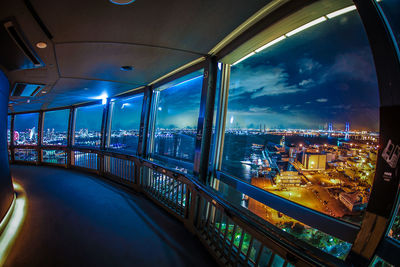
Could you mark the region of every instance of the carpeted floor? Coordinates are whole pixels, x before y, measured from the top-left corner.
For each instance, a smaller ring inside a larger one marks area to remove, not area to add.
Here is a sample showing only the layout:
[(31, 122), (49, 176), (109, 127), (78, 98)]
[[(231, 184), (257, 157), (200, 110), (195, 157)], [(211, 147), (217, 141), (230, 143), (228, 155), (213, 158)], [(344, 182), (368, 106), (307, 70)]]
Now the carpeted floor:
[(28, 200), (28, 206), (26, 218), (22, 229), (6, 262), (6, 266), (188, 266), (216, 266), (215, 262), (197, 238), (187, 231), (181, 223), (159, 207), (141, 195), (130, 190), (92, 175), (75, 171), (49, 167), (15, 165), (11, 167), (13, 179), (22, 185), (26, 192)]

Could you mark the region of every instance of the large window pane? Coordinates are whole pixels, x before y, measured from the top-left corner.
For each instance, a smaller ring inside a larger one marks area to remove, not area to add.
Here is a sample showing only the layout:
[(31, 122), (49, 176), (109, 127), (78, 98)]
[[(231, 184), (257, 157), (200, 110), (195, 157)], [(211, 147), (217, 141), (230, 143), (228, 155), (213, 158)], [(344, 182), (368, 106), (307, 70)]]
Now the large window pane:
[(69, 110), (59, 110), (57, 111), (49, 111), (44, 113), (43, 139), (43, 145), (67, 145), (67, 136), (68, 126), (69, 114)]
[(36, 145), (37, 143), (37, 137), (38, 117), (39, 113), (29, 113), (27, 114), (23, 114), (15, 115), (14, 128), (14, 139), (15, 137), (14, 144), (17, 145)]
[(192, 171), (195, 151), (195, 142), (201, 95), (203, 70), (201, 70), (183, 77), (173, 82), (155, 90), (153, 112), (153, 116), (154, 134), (150, 149), (151, 157), (156, 160), (160, 161), (170, 167), (180, 169), (183, 171)]
[(143, 93), (138, 95), (132, 96), (125, 98), (116, 100), (111, 102), (111, 113), (110, 111), (111, 121), (110, 143), (109, 147), (111, 148), (125, 150), (132, 153), (136, 153), (137, 152), (141, 114), (143, 99)]
[(87, 146), (98, 147), (100, 146), (101, 132), (101, 127), (103, 112), (103, 105), (94, 105), (92, 106), (81, 107), (76, 109), (75, 130), (75, 145), (82, 146)]
[(375, 170), (377, 154), (379, 119), (378, 89), (373, 60), (366, 35), (361, 21), (355, 11), (329, 19), (324, 19), (321, 23), (289, 36), (233, 66), (231, 70), (222, 170), (249, 183), (287, 199), (331, 216), (354, 222), (360, 222), (369, 197)]

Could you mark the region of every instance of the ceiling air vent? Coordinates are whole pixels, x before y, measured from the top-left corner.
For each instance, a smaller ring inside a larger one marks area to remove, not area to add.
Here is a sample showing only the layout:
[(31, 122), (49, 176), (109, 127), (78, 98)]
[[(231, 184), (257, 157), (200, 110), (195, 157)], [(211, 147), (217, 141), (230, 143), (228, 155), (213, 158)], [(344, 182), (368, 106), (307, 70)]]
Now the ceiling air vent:
[[(10, 41), (15, 43), (17, 47), (14, 49), (19, 49), (19, 53), (23, 54), (28, 62), (25, 62), (21, 65), (22, 62), (13, 62), (18, 65), (17, 69), (23, 69), (39, 67), (43, 66), (43, 63), (29, 44), (23, 34), (14, 20), (4, 21), (3, 24), (4, 28), (8, 34), (11, 39)], [(12, 48), (7, 46), (11, 50), (5, 51), (1, 52), (13, 53)]]
[(16, 83), (12, 91), (11, 96), (31, 97), (32, 97), (38, 94), (45, 86), (45, 85), (38, 84), (20, 83)]

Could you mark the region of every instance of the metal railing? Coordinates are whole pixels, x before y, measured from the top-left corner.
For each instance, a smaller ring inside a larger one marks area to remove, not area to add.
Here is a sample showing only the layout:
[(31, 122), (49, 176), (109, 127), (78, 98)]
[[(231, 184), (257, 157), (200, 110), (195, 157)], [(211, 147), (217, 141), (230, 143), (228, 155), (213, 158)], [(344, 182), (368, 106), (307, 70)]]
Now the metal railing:
[(136, 156), (98, 149), (55, 147), (42, 147), (38, 149), (30, 148), (42, 156), (44, 150), (66, 151), (66, 162), (63, 166), (57, 162), (45, 162), (39, 157), (36, 163), (67, 167), (95, 173), (132, 188), (144, 194), (182, 222), (186, 228), (198, 237), (219, 264), (226, 266), (330, 266), (346, 265), (345, 263), (319, 250), (297, 242), (294, 238), (288, 238), (280, 232), (268, 227), (267, 223), (261, 223), (216, 194), (214, 190), (199, 182), (195, 177), (179, 171), (167, 168), (155, 162)]

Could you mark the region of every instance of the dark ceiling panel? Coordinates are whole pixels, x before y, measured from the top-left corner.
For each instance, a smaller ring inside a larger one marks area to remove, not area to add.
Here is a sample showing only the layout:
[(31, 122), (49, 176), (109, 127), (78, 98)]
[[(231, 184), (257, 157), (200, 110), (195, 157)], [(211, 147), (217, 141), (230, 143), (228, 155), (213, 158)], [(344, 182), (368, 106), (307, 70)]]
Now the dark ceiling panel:
[[(113, 43), (70, 43), (68, 44), (56, 44), (56, 51), (61, 77), (95, 78), (96, 79), (132, 83), (138, 85), (145, 85), (165, 74), (177, 68), (198, 58), (200, 55), (168, 49), (145, 46)], [(126, 71), (120, 70), (121, 66), (129, 66), (132, 65), (134, 69), (131, 71)]]
[(32, 4), (43, 21), (54, 37), (54, 42), (89, 41), (104, 41), (125, 42), (160, 46), (186, 50), (205, 54), (222, 39), (248, 18), (270, 1), (260, 0), (243, 1), (221, 0), (173, 0), (169, 1), (161, 0), (138, 0), (129, 5), (123, 6), (114, 5), (107, 0), (71, 0), (65, 1), (43, 0), (31, 0)]

